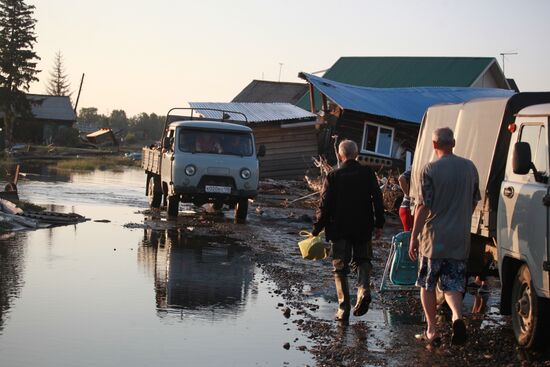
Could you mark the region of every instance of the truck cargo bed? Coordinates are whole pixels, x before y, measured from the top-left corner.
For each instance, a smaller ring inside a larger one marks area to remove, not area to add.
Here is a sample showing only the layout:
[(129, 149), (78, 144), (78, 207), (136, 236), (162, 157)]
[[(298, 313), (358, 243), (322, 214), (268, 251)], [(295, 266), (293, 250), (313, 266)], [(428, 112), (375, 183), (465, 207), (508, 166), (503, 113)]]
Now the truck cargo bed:
[(142, 160), (141, 165), (144, 170), (148, 172), (156, 174), (160, 174), (161, 164), (161, 150), (149, 148), (145, 146), (142, 150)]

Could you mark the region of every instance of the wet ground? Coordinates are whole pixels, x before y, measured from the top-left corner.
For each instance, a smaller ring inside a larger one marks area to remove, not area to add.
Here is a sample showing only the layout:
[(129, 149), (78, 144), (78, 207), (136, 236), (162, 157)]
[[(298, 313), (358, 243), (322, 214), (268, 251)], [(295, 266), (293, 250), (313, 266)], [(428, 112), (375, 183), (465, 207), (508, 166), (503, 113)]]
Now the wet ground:
[(267, 185), (262, 196), (251, 206), (248, 225), (233, 225), (230, 210), (222, 215), (182, 205), (180, 215), (175, 222), (147, 214), (143, 171), (131, 169), (118, 173), (104, 171), (82, 174), (60, 174), (43, 167), (23, 167), (28, 176), (18, 184), (22, 198), (58, 211), (80, 213), (91, 220), (77, 225), (0, 236), (0, 366), (162, 366), (171, 364), (205, 366), (299, 366), (504, 365), (546, 365), (548, 356), (524, 352), (516, 348), (508, 319), (498, 314), (498, 280), (491, 279), (491, 293), (483, 295), (473, 292), (465, 297), (465, 308), (470, 336), (468, 343), (461, 348), (448, 346), (447, 314), (442, 310), (441, 319), (444, 345), (433, 352), (413, 338), (423, 325), (417, 292), (378, 291), (391, 236), (399, 231), (397, 220), (390, 218), (382, 240), (375, 242), (372, 309), (362, 318), (352, 318), (349, 326), (341, 327), (332, 321), (336, 302), (329, 261), (302, 261), (296, 244), (299, 230), (311, 228), (311, 203), (297, 203), (287, 208), (284, 204), (295, 197), (288, 186)]

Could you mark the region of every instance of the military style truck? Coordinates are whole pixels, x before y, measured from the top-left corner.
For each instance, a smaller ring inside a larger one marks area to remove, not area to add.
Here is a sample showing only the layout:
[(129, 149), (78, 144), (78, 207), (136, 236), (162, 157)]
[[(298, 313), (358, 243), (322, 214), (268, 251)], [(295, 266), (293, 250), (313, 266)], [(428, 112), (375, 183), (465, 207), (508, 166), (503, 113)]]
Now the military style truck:
[(479, 171), (481, 199), (474, 211), (471, 226), (472, 237), (469, 264), (469, 271), (475, 273), (480, 270), (483, 254), (488, 250), (494, 250), (502, 287), (500, 307), (501, 314), (512, 315), (512, 325), (519, 345), (530, 348), (545, 343), (544, 335), (547, 331), (550, 317), (550, 241), (549, 148), (550, 92), (540, 93), (519, 93), (508, 97), (473, 100), (465, 103), (432, 106), (426, 112), (421, 126), (413, 163), (411, 190), (413, 201), (418, 198), (420, 174), (424, 165), (436, 158), (432, 144), (432, 132), (439, 127), (450, 127), (455, 133), (456, 144), (454, 153), (473, 161)]
[[(245, 115), (237, 112), (210, 109), (174, 108), (169, 111), (159, 145), (143, 148), (141, 165), (146, 174), (146, 192), (151, 208), (160, 208), (162, 203), (166, 206), (168, 216), (178, 216), (180, 202), (192, 203), (198, 206), (210, 203), (218, 210), (225, 204), (235, 209), (235, 221), (242, 224), (247, 217), (249, 199), (253, 199), (258, 194), (259, 168), (258, 157), (265, 155), (265, 146), (260, 146), (257, 152), (252, 131), (246, 124), (247, 120)], [(220, 119), (203, 118), (199, 112), (205, 110), (220, 112)], [(238, 114), (244, 116), (244, 121), (234, 121), (229, 118)], [(184, 115), (175, 115), (175, 111), (184, 111)]]

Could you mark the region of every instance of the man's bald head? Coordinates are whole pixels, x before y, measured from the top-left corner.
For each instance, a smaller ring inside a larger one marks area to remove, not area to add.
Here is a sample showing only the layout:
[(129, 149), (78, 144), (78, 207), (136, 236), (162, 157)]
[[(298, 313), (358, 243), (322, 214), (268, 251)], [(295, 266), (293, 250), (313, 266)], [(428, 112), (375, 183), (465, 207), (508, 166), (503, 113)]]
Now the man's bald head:
[(345, 161), (350, 159), (354, 159), (357, 157), (358, 153), (358, 147), (356, 143), (354, 141), (350, 140), (343, 140), (339, 145), (338, 151), (341, 161)]

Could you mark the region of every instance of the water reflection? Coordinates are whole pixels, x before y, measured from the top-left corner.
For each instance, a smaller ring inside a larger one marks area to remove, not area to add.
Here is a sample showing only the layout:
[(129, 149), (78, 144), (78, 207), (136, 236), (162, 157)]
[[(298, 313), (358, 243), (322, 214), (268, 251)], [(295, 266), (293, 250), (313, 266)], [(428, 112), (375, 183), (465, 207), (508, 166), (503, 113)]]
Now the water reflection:
[[(168, 314), (175, 314), (182, 316), (213, 317), (217, 318), (234, 317), (243, 312), (254, 277), (254, 265), (247, 253), (247, 248), (225, 237), (209, 237), (192, 235), (182, 229), (154, 230), (146, 229), (144, 233), (144, 238), (141, 244), (138, 260), (149, 272), (154, 274), (156, 303), (159, 316), (163, 317)], [(216, 310), (215, 314), (206, 313), (206, 311)]]
[(35, 162), (22, 162), (20, 170), (22, 178), (28, 180), (34, 181), (49, 182), (69, 182), (71, 177), (70, 172), (66, 170), (58, 170), (54, 165)]
[(13, 299), (18, 297), (21, 289), (23, 276), (24, 253), (25, 249), (23, 243), (26, 241), (19, 241), (25, 234), (0, 234), (0, 334), (2, 331)]

